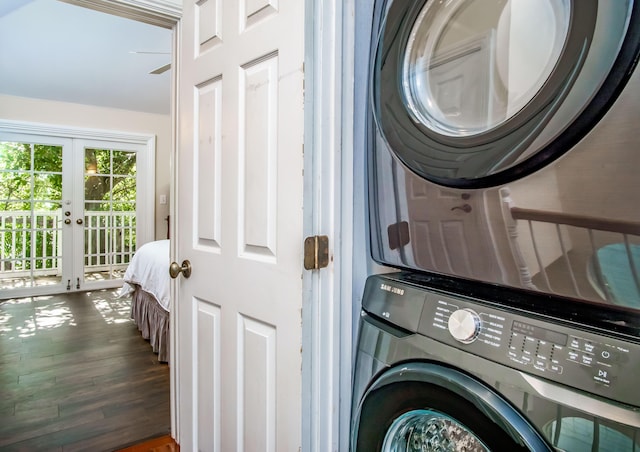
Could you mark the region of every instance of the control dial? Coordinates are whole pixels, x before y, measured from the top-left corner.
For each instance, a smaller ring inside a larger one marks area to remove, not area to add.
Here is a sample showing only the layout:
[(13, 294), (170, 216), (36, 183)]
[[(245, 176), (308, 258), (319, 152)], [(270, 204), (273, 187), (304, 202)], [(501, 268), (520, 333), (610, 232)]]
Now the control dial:
[(477, 337), (480, 331), (481, 323), (481, 319), (477, 313), (470, 309), (458, 309), (450, 315), (448, 322), (448, 329), (451, 335), (458, 341), (467, 344), (473, 342)]

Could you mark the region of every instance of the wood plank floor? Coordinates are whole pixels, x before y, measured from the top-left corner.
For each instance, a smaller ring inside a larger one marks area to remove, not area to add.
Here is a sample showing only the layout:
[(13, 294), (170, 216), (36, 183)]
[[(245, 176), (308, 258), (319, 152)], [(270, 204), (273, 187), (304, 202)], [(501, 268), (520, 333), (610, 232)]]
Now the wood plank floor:
[(129, 317), (130, 299), (118, 299), (114, 290), (101, 291), (0, 301), (0, 451), (112, 451), (150, 438), (170, 434), (169, 370), (167, 365), (159, 363), (148, 342), (144, 340)]

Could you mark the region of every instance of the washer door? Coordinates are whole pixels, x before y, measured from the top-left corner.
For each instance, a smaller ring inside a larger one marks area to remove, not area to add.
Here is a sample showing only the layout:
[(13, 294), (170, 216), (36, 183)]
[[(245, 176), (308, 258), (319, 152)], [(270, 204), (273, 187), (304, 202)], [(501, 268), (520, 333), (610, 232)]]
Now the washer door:
[(601, 119), (623, 88), (636, 64), (639, 47), (638, 5), (632, 0), (473, 0), (425, 1), (389, 0), (385, 6), (386, 14), (379, 32), (371, 70), (371, 100), (377, 129), (392, 151), (407, 166), (421, 177), (441, 185), (463, 188), (480, 188), (500, 185), (529, 174), (556, 159), (579, 141)]
[(356, 452), (381, 451), (385, 452), (426, 451), (477, 451), (504, 450), (549, 451), (553, 450), (533, 426), (524, 419), (519, 412), (497, 393), (479, 381), (459, 371), (433, 363), (412, 363), (390, 369), (377, 379), (365, 394), (354, 419), (352, 450)]

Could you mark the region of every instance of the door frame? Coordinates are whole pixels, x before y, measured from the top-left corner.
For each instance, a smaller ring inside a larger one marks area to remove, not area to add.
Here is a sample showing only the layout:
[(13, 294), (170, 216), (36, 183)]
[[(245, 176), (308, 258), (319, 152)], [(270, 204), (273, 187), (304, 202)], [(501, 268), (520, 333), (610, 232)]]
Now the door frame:
[(305, 272), (303, 279), (303, 350), (308, 350), (307, 356), (303, 355), (302, 450), (317, 451), (329, 451), (348, 450), (350, 438), (353, 329), (352, 308), (353, 303), (354, 221), (355, 200), (353, 128), (354, 106), (354, 13), (356, 0), (305, 0), (305, 55), (304, 230), (305, 235), (329, 235), (330, 266), (325, 269)]
[[(303, 357), (302, 380), (302, 448), (309, 451), (346, 450), (349, 434), (352, 355), (352, 280), (353, 210), (349, 201), (354, 189), (350, 127), (353, 109), (352, 101), (353, 47), (353, 14), (355, 0), (305, 0), (305, 75), (304, 198), (303, 231), (305, 236), (326, 235), (330, 238), (330, 265), (327, 269), (303, 272), (303, 309), (302, 340)], [(177, 91), (180, 70), (178, 59), (181, 12), (181, 0), (62, 0), (69, 3), (167, 28), (173, 30), (171, 117), (172, 127), (171, 176), (170, 199), (176, 199), (178, 132), (177, 106), (179, 101)], [(171, 366), (171, 391), (172, 435), (180, 442), (179, 420), (176, 416), (176, 369)], [(170, 316), (171, 349), (176, 351), (177, 324)], [(171, 304), (175, 302), (177, 295), (176, 284), (172, 284)], [(170, 233), (174, 238), (179, 232), (173, 220)], [(174, 242), (171, 247), (171, 259), (175, 261), (176, 251)], [(170, 207), (170, 215), (174, 219), (176, 210), (174, 202)]]

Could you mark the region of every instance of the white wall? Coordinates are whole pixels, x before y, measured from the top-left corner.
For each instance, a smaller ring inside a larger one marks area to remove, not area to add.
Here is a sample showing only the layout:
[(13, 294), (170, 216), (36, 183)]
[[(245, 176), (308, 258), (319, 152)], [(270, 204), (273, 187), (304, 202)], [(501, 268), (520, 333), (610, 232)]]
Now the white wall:
[[(169, 214), (171, 131), (171, 117), (167, 115), (160, 115), (130, 111), (104, 108), (75, 104), (10, 96), (0, 94), (0, 119), (82, 128), (146, 134), (156, 135), (155, 215), (155, 239), (166, 238), (167, 224), (165, 219)], [(160, 195), (167, 195), (167, 204), (163, 205), (159, 204)]]

